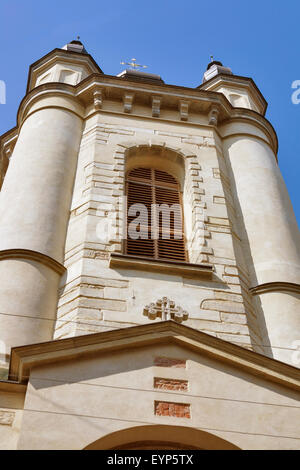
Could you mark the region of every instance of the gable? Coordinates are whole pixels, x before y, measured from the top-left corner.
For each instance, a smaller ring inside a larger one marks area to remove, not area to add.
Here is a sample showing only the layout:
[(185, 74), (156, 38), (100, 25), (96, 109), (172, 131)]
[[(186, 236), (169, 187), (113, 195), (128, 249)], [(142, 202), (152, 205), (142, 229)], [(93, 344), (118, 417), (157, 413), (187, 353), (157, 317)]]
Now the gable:
[(273, 383), (232, 365), (192, 350), (183, 344), (163, 341), (156, 343), (118, 350), (34, 367), (30, 374), (20, 444), (21, 448), (39, 448), (41, 441), (51, 448), (50, 439), (54, 439), (59, 448), (69, 448), (80, 449), (111, 433), (134, 426), (160, 424), (172, 426), (189, 426), (218, 436), (241, 448), (255, 448), (259, 441), (263, 448), (276, 448), (283, 434), (289, 438), (287, 442), (289, 447), (298, 445), (297, 432), (297, 393), (281, 385)]

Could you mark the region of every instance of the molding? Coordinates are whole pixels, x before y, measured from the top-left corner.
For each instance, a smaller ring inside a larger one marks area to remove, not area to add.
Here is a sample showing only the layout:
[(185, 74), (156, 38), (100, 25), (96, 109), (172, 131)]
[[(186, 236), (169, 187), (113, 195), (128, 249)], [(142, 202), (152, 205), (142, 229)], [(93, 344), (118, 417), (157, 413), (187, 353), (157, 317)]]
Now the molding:
[(185, 449), (187, 450), (200, 449), (201, 442), (201, 449), (210, 450), (241, 450), (240, 448), (228, 441), (209, 432), (214, 430), (202, 429), (193, 427), (173, 424), (171, 426), (164, 424), (145, 424), (137, 427), (135, 422), (133, 427), (123, 429), (107, 434), (99, 439), (86, 446), (83, 450), (123, 450), (141, 447), (143, 445), (142, 437), (148, 447), (151, 445), (151, 449), (158, 449), (157, 444), (162, 446), (163, 442), (169, 449), (175, 448), (178, 442), (177, 449)]
[(123, 154), (123, 158), (125, 159), (126, 153), (130, 150), (134, 149), (138, 149), (142, 147), (147, 147), (152, 148), (156, 147), (162, 150), (167, 150), (179, 155), (184, 159), (191, 158), (197, 158), (197, 156), (188, 146), (184, 144), (179, 147), (166, 142), (162, 140), (163, 135), (151, 135), (150, 139), (136, 139), (129, 141), (122, 141), (117, 143), (118, 149), (117, 151), (118, 155)]
[(19, 382), (11, 381), (7, 380), (9, 381), (0, 381), (0, 394), (1, 392), (16, 393), (20, 393), (25, 394), (27, 389), (27, 385)]
[(15, 259), (27, 259), (38, 262), (48, 267), (57, 273), (61, 275), (66, 271), (66, 268), (60, 263), (54, 259), (42, 253), (35, 251), (27, 249), (9, 249), (5, 250), (0, 250), (0, 260)]
[(179, 275), (196, 278), (205, 278), (211, 279), (213, 272), (213, 265), (209, 264), (194, 264), (183, 262), (169, 261), (155, 260), (150, 258), (127, 255), (122, 254), (112, 253), (110, 256), (109, 267), (115, 269), (130, 269), (147, 271), (151, 271), (176, 275)]
[(259, 295), (264, 293), (273, 292), (286, 292), (300, 294), (300, 284), (293, 283), (287, 282), (268, 282), (270, 283), (266, 283), (258, 285), (249, 289), (252, 295)]
[[(19, 133), (23, 124), (28, 117), (34, 113), (44, 109), (50, 108), (61, 109), (71, 112), (81, 119), (84, 119), (85, 110), (84, 106), (80, 101), (77, 96), (75, 96), (71, 85), (60, 83), (46, 83), (48, 84), (43, 84), (36, 87), (27, 95), (21, 101), (17, 114), (17, 119), (18, 131)], [(66, 100), (64, 104), (41, 104), (38, 108), (31, 111), (32, 106), (45, 98), (56, 98), (61, 97)]]
[(30, 89), (32, 82), (35, 77), (35, 72), (46, 67), (48, 63), (55, 62), (59, 59), (63, 59), (68, 62), (73, 64), (74, 62), (88, 68), (94, 72), (102, 74), (103, 73), (101, 69), (90, 54), (86, 53), (72, 51), (68, 51), (60, 48), (56, 48), (51, 51), (30, 65), (28, 75), (26, 93), (30, 92)]
[(29, 378), (31, 369), (52, 363), (56, 363), (86, 357), (91, 357), (95, 358), (97, 354), (101, 356), (117, 351), (160, 344), (176, 344), (187, 349), (192, 350), (202, 356), (210, 357), (219, 362), (229, 364), (252, 375), (261, 377), (265, 380), (277, 383), (289, 388), (300, 391), (300, 370), (292, 366), (267, 357), (255, 352), (170, 320), (124, 328), (116, 330), (79, 336), (30, 345), (12, 348), (9, 376), (9, 380), (13, 380), (25, 384)]
[[(46, 83), (38, 86), (31, 90), (22, 100), (18, 112), (17, 121), (19, 126), (22, 121), (22, 114), (27, 111), (29, 105), (46, 96), (55, 96), (59, 94), (76, 102), (77, 107), (83, 108), (78, 112), (83, 114), (83, 109), (93, 103), (94, 99), (94, 93), (105, 88), (107, 91), (107, 96), (114, 96), (122, 102), (125, 93), (134, 93), (136, 103), (145, 106), (151, 107), (152, 103), (152, 98), (159, 98), (163, 103), (168, 101), (168, 106), (178, 113), (178, 117), (171, 120), (171, 122), (179, 122), (198, 127), (199, 123), (186, 121), (182, 121), (179, 108), (181, 101), (189, 102), (189, 111), (194, 114), (198, 113), (207, 115), (211, 107), (215, 105), (219, 107), (218, 125), (236, 118), (242, 119), (251, 120), (254, 125), (258, 125), (266, 135), (266, 143), (269, 139), (275, 155), (277, 151), (277, 137), (273, 127), (266, 118), (257, 112), (249, 109), (234, 108), (222, 93), (211, 91), (163, 84), (155, 85), (134, 82), (113, 76), (96, 73), (92, 73), (78, 84), (74, 86), (67, 84), (55, 82)], [(9, 132), (14, 132), (19, 130), (14, 128), (0, 138), (7, 138)], [(155, 113), (159, 112), (159, 107), (157, 102), (153, 109)], [(140, 116), (144, 119), (146, 117), (154, 119), (150, 109), (149, 116)], [(159, 119), (170, 122), (170, 119), (166, 119), (160, 116)]]
[(265, 115), (268, 104), (264, 97), (255, 83), (252, 78), (237, 75), (233, 74), (226, 74), (222, 73), (215, 76), (201, 84), (198, 88), (209, 91), (209, 90), (213, 90), (219, 86), (224, 85), (230, 88), (236, 89), (238, 87), (242, 88), (249, 91), (253, 100), (263, 116)]

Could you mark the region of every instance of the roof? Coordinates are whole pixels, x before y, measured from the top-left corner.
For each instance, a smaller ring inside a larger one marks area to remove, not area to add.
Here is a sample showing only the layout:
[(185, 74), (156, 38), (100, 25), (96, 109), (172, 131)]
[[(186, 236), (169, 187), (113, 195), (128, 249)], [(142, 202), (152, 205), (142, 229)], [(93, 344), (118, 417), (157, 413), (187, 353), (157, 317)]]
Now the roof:
[(211, 357), (220, 362), (229, 364), (256, 376), (260, 376), (269, 381), (300, 391), (300, 370), (294, 367), (225, 341), (205, 333), (172, 321), (163, 321), (153, 323), (97, 333), (12, 348), (9, 379), (21, 383), (26, 383), (29, 377), (31, 368), (70, 360), (113, 352), (162, 343), (167, 344), (177, 344), (202, 355)]

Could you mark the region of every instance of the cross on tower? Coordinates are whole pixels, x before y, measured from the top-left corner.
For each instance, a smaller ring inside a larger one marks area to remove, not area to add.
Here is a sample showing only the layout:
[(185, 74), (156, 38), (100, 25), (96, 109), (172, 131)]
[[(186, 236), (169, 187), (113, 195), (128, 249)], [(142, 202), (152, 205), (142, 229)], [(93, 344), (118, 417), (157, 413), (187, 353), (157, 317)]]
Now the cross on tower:
[(130, 69), (135, 70), (135, 69), (138, 70), (140, 68), (147, 68), (147, 66), (145, 65), (143, 65), (136, 63), (136, 59), (132, 57), (131, 62), (123, 62), (125, 61), (120, 62), (120, 64), (125, 65), (129, 65), (130, 67)]

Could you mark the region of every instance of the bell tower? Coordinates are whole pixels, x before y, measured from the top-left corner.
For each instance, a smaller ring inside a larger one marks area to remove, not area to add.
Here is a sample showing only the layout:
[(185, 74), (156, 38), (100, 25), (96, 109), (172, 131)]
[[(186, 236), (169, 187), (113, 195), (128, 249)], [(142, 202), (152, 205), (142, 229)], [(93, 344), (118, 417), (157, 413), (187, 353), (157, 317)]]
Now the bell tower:
[[(26, 95), (20, 105), (16, 127), (1, 137), (0, 248), (0, 332), (2, 365), (6, 368), (12, 347), (120, 329), (169, 319), (242, 347), (292, 364), (299, 339), (300, 265), (299, 230), (277, 160), (277, 135), (265, 115), (267, 103), (252, 79), (235, 75), (217, 60), (210, 63), (200, 86), (191, 88), (169, 85), (157, 74), (128, 69), (116, 76), (105, 75), (78, 39), (59, 49), (55, 49), (30, 66)], [(157, 221), (157, 240), (151, 240), (148, 213), (141, 223), (144, 237), (129, 239), (128, 227), (137, 213), (130, 212), (132, 203), (142, 204), (149, 211), (156, 205), (180, 205), (181, 217), (177, 225), (171, 215), (171, 238), (165, 238), (165, 223)], [(181, 231), (184, 236), (179, 243), (175, 236)]]

